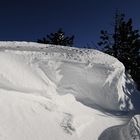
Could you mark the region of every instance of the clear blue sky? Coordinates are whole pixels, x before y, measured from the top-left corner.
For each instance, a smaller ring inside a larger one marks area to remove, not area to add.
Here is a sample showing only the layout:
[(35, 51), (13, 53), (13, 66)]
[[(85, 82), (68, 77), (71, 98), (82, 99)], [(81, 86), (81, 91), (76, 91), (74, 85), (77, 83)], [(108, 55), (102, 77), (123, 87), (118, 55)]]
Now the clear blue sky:
[(67, 34), (75, 35), (75, 46), (83, 46), (93, 41), (95, 44), (99, 39), (99, 33), (101, 29), (109, 29), (112, 27), (113, 19), (114, 14), (116, 9), (118, 9), (126, 14), (127, 17), (132, 17), (134, 25), (136, 29), (140, 29), (140, 0), (0, 0), (0, 40), (15, 40), (34, 41), (45, 36), (45, 35), (57, 31), (61, 26)]

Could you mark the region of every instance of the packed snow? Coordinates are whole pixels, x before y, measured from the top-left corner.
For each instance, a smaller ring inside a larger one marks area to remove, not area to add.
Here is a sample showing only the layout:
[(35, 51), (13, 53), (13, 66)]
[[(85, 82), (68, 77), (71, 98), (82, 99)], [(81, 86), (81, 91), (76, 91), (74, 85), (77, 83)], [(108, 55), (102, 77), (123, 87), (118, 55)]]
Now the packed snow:
[(125, 73), (125, 69), (122, 63), (113, 57), (96, 50), (81, 49), (72, 47), (68, 47), (51, 45), (46, 45), (30, 42), (0, 42), (0, 113), (0, 140), (70, 140), (130, 140), (140, 140), (140, 118), (139, 114), (140, 104), (139, 105), (140, 94), (136, 89), (135, 84), (131, 78), (131, 76)]

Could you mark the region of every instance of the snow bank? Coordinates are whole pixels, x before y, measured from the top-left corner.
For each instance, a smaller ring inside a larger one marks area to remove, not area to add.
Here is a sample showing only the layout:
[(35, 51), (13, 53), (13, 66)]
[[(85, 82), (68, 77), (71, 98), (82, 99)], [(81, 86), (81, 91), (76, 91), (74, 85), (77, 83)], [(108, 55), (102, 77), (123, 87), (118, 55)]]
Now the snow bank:
[(95, 108), (99, 108), (105, 110), (115, 111), (124, 110), (131, 110), (134, 108), (130, 98), (127, 96), (132, 93), (126, 90), (124, 93), (126, 83), (124, 70), (125, 72), (124, 66), (116, 59), (110, 56), (95, 50), (80, 49), (60, 46), (46, 45), (32, 43), (20, 42), (7, 42), (7, 44), (2, 42), (0, 47), (4, 49), (8, 52), (20, 55), (24, 57), (28, 63), (33, 64), (43, 72), (56, 86), (57, 91), (59, 95), (69, 94), (73, 94), (77, 100), (88, 106)]
[[(102, 135), (100, 135), (104, 130), (117, 125), (121, 125), (127, 127), (126, 123), (130, 120), (130, 117), (121, 116), (122, 110), (133, 110), (134, 108), (131, 99), (131, 90), (127, 88), (129, 80), (127, 78), (124, 72), (124, 66), (116, 59), (110, 56), (95, 50), (82, 49), (50, 45), (44, 45), (35, 43), (19, 42), (0, 42), (0, 98), (0, 140), (44, 140), (47, 138), (47, 140), (96, 140), (99, 138), (102, 140)], [(120, 112), (119, 116), (112, 115), (117, 113)], [(108, 133), (104, 136), (108, 137)], [(120, 135), (120, 139), (124, 137)], [(117, 133), (116, 130), (113, 136)]]

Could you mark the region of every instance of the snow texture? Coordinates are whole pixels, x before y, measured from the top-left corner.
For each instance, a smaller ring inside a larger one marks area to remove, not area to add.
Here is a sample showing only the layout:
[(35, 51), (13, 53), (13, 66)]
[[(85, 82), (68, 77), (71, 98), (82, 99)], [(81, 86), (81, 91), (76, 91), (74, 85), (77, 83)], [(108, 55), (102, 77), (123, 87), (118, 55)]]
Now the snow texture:
[(30, 42), (0, 42), (0, 113), (1, 111), (0, 120), (0, 140), (47, 140), (72, 140), (109, 140), (117, 138), (117, 140), (140, 140), (140, 119), (139, 115), (133, 115), (139, 112), (139, 104), (140, 94), (136, 89), (133, 81), (130, 76), (125, 74), (125, 69), (122, 63), (113, 57), (96, 50), (81, 49), (69, 47), (50, 45), (46, 45)]

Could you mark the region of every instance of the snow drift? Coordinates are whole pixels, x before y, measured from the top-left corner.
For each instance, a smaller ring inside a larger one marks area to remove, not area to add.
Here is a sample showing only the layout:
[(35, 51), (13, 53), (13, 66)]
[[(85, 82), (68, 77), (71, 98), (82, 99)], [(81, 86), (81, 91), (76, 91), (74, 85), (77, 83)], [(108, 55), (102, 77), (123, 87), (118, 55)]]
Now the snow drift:
[[(59, 139), (70, 140), (94, 140), (98, 139), (101, 133), (108, 128), (117, 125), (125, 125), (132, 117), (122, 116), (125, 111), (135, 110), (135, 105), (131, 97), (135, 90), (130, 78), (125, 75), (125, 68), (118, 60), (110, 56), (95, 50), (81, 49), (50, 45), (44, 45), (35, 43), (19, 42), (0, 42), (0, 67), (1, 65), (0, 74), (0, 111), (2, 115), (0, 117), (0, 139), (5, 140), (46, 140), (44, 139), (53, 140)], [(133, 87), (133, 91), (129, 89), (130, 85)], [(100, 138), (102, 139), (102, 134)]]

